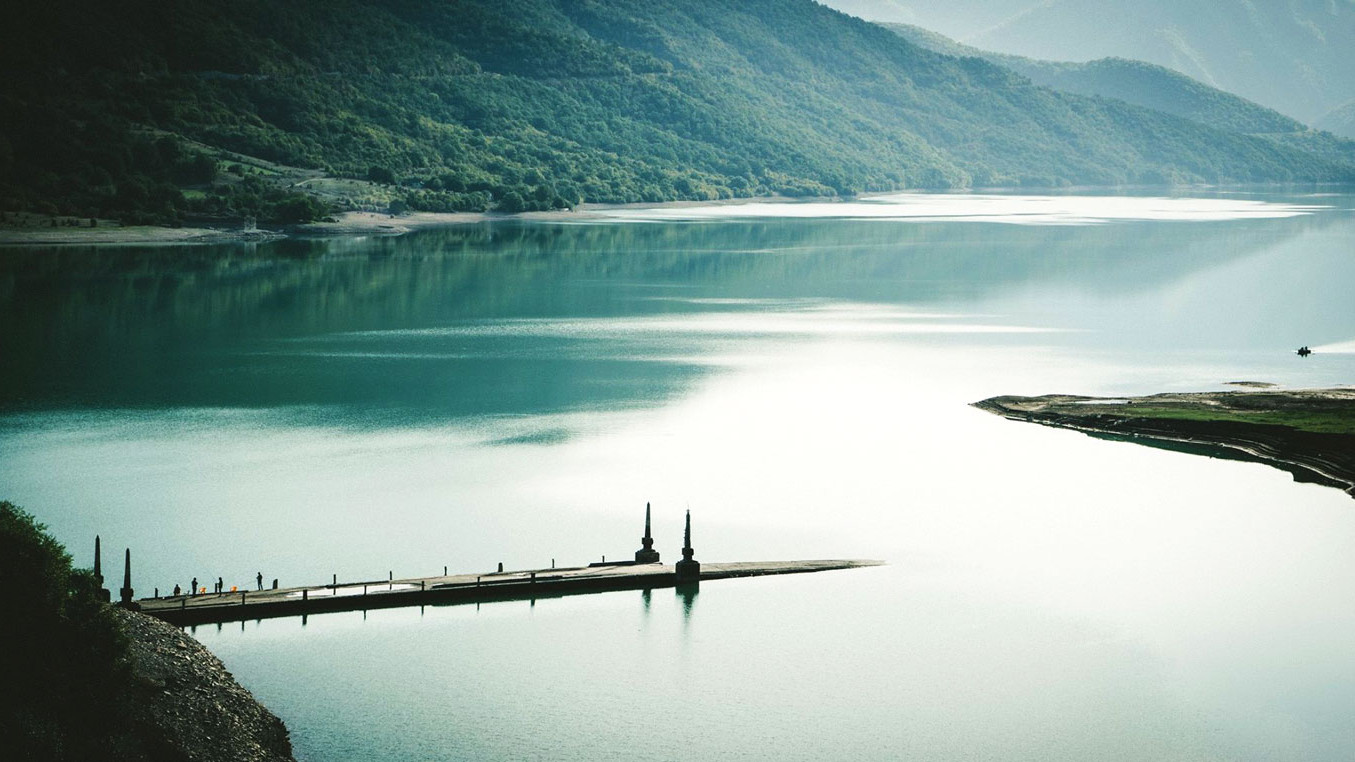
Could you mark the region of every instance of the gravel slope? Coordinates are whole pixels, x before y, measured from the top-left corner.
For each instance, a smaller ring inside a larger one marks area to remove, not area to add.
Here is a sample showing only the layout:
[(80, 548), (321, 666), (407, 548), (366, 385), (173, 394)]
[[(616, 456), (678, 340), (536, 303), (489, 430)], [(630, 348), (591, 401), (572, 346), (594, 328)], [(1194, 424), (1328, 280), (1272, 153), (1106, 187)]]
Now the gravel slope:
[(171, 625), (142, 614), (118, 609), (117, 614), (130, 639), (130, 656), (134, 669), (131, 710), (136, 735), (144, 741), (154, 759), (181, 759), (208, 762), (280, 762), (293, 760), (288, 732), (282, 721), (254, 699), (204, 646)]

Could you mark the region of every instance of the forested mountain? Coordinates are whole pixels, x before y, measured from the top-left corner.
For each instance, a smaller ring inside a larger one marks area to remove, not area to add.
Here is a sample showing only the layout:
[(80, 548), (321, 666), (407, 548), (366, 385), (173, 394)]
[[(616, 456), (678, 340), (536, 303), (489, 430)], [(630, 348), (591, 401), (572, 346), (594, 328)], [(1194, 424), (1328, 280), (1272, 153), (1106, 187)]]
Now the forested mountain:
[(866, 19), (918, 25), (983, 49), (1056, 61), (1086, 61), (1111, 57), (1140, 60), (1165, 66), (1204, 83), (1238, 95), (1328, 130), (1339, 126), (1325, 116), (1355, 97), (1355, 0), (1132, 0), (947, 0), (824, 0), (827, 4)]
[[(0, 31), (0, 59), (7, 82), (0, 92), (0, 207), (177, 220), (187, 214), (302, 219), (321, 213), (302, 194), (224, 161), (217, 150), (393, 185), (414, 208), (522, 210), (579, 203), (705, 199), (762, 194), (841, 194), (908, 187), (1322, 180), (1355, 179), (1351, 160), (1221, 129), (1123, 103), (1057, 92), (988, 62), (937, 55), (882, 28), (805, 0), (320, 0), (207, 2), (203, 0), (133, 0), (117, 3), (55, 0), (11, 8)], [(223, 168), (238, 174), (222, 183)]]

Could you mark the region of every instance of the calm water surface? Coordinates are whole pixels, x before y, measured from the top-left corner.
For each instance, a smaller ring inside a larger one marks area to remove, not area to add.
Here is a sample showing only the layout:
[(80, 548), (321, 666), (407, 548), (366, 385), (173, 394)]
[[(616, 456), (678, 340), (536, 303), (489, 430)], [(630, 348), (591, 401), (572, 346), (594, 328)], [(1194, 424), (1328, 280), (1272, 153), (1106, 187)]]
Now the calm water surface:
[[(660, 590), (498, 604), (356, 613), (199, 628), (194, 634), (290, 726), (301, 759), (511, 759), (1350, 760), (1355, 750), (1355, 501), (1260, 465), (1194, 457), (1001, 420), (967, 406), (988, 395), (1065, 392), (1110, 395), (1221, 388), (1240, 379), (1311, 387), (1355, 382), (1355, 197), (1328, 193), (1181, 200), (910, 197), (851, 206), (618, 213), (586, 224), (498, 223), (380, 238), (189, 248), (0, 250), (0, 495), (32, 510), (88, 565), (96, 532), (110, 548), (133, 547), (137, 593), (209, 578), (249, 586), (257, 571), (288, 584), (433, 573), (580, 563), (635, 551), (645, 502), (653, 502), (659, 550), (676, 558), (683, 510), (692, 508), (697, 558), (712, 560), (874, 557), (886, 568), (709, 583), (695, 596)], [(1302, 361), (1291, 353), (1300, 343), (1328, 349)]]

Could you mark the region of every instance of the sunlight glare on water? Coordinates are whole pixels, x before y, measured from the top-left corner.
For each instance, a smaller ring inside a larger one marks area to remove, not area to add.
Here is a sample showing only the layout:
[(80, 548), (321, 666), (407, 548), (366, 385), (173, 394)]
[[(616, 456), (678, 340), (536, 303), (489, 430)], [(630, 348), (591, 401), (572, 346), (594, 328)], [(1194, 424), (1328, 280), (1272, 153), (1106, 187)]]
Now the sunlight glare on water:
[(589, 216), (614, 221), (713, 221), (733, 219), (779, 218), (906, 220), (916, 222), (958, 221), (1034, 225), (1080, 225), (1139, 220), (1166, 221), (1216, 221), (1281, 218), (1308, 214), (1331, 207), (1320, 203), (1280, 203), (1242, 198), (1208, 198), (1062, 195), (1056, 196), (897, 193), (839, 202), (733, 202), (715, 205), (677, 205), (656, 208), (604, 210)]

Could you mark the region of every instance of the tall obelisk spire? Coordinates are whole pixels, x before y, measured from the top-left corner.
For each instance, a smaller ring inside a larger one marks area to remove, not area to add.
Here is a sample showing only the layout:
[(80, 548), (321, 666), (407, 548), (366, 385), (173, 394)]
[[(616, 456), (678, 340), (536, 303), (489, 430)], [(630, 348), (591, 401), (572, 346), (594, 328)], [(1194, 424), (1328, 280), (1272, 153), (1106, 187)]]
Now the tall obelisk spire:
[(674, 565), (678, 582), (693, 581), (699, 581), (700, 575), (700, 564), (694, 558), (694, 550), (691, 545), (691, 524), (690, 509), (686, 513), (684, 537), (684, 546), (682, 550), (683, 558)]
[(130, 557), (130, 549), (128, 548), (125, 552), (124, 578), (123, 585), (120, 591), (121, 602), (122, 606), (131, 607), (133, 603), (133, 590), (131, 584)]
[(104, 578), (102, 574), (101, 557), (101, 539), (99, 535), (96, 535), (93, 572), (100, 597), (106, 602), (110, 600), (110, 593), (104, 587)]
[(635, 553), (635, 560), (636, 564), (658, 563), (660, 559), (660, 555), (657, 551), (653, 549), (653, 540), (651, 532), (651, 511), (650, 504), (646, 503), (645, 527), (644, 534), (642, 538), (642, 548)]

